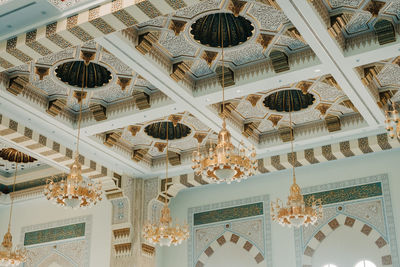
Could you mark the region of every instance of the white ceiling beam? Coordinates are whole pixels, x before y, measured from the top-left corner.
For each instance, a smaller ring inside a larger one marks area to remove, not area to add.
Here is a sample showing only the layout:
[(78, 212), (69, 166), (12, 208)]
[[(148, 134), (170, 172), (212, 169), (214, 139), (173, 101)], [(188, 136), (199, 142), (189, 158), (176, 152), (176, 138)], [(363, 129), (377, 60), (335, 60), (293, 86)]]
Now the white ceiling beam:
[[(222, 119), (216, 114), (206, 105), (198, 101), (188, 89), (173, 80), (168, 73), (163, 70), (154, 62), (150, 58), (143, 55), (133, 46), (132, 42), (128, 40), (121, 33), (117, 32), (98, 39), (97, 40), (98, 43), (143, 77), (153, 85), (180, 105), (209, 127), (216, 132), (219, 132), (222, 125)], [(240, 131), (228, 125), (227, 128), (231, 133), (233, 138), (238, 142), (242, 141), (249, 147), (254, 144), (249, 140), (243, 137)], [(164, 116), (168, 114), (161, 114)]]
[(369, 92), (364, 86), (352, 66), (348, 65), (342, 52), (336, 43), (331, 37), (321, 20), (310, 5), (306, 0), (276, 0), (286, 15), (296, 27), (313, 50), (330, 71), (343, 90), (370, 126), (381, 125), (384, 121), (384, 115)]
[[(330, 71), (322, 63), (321, 65), (316, 57), (315, 62), (317, 64), (303, 68), (297, 69), (282, 73), (276, 74), (274, 73), (267, 77), (257, 80), (249, 79), (246, 83), (242, 84), (236, 85), (231, 86), (225, 89), (225, 99), (227, 100), (244, 97), (250, 94), (260, 93), (261, 92), (277, 88), (293, 83), (299, 82), (309, 78), (313, 78), (319, 76), (330, 74)], [(209, 90), (214, 92), (206, 93), (200, 96), (196, 96), (197, 101), (208, 105), (217, 103), (221, 102), (221, 91)]]
[(365, 65), (395, 57), (400, 56), (400, 38), (397, 38), (398, 41), (377, 47), (371, 45), (363, 48), (361, 52), (350, 55), (346, 55), (345, 60), (347, 65), (354, 67), (362, 66)]

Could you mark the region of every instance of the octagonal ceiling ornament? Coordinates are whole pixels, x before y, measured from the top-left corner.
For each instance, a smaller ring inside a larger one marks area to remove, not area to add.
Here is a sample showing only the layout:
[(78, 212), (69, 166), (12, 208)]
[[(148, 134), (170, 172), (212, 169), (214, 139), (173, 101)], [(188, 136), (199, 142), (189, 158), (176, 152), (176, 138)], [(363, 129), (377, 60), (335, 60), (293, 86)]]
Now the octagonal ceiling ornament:
[(176, 140), (184, 138), (191, 134), (191, 128), (184, 124), (180, 123), (178, 123), (174, 124), (173, 122), (169, 121), (160, 121), (162, 122), (157, 122), (147, 125), (144, 130), (147, 135), (156, 139), (166, 140), (167, 138), (167, 127), (168, 129), (168, 140)]
[(301, 90), (295, 89), (289, 89), (287, 90), (281, 90), (277, 92), (270, 94), (266, 96), (263, 102), (265, 106), (271, 110), (275, 110), (279, 112), (283, 112), (298, 111), (305, 109), (314, 104), (315, 99), (314, 95), (310, 94), (308, 92), (304, 94)]
[[(87, 64), (83, 61), (79, 60), (69, 61), (61, 64), (57, 66), (55, 70), (56, 76), (58, 78), (63, 82), (69, 85), (81, 88), (82, 86), (87, 89), (97, 88), (109, 83), (112, 79), (111, 72), (105, 67), (99, 64), (91, 62)], [(88, 77), (82, 77), (85, 72)], [(84, 80), (86, 84), (82, 84)], [(82, 71), (85, 69), (86, 67), (86, 71)]]
[[(251, 21), (241, 16), (236, 16), (231, 13), (216, 13), (212, 14), (206, 15), (196, 20), (196, 22), (192, 24), (190, 32), (195, 40), (206, 46), (217, 47), (221, 47), (222, 42), (225, 49), (226, 48), (236, 46), (245, 42), (253, 35), (254, 27)], [(222, 35), (225, 38), (222, 40)]]

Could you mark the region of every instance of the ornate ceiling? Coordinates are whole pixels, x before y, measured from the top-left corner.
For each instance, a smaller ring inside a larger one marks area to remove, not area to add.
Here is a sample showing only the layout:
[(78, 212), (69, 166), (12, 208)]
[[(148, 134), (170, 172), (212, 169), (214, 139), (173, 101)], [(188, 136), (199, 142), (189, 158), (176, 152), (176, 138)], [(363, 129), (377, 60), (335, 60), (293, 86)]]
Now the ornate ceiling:
[[(384, 133), (384, 111), (389, 100), (400, 101), (399, 32), (398, 27), (400, 7), (396, 1), (271, 0), (253, 1), (229, 0), (145, 1), (123, 5), (118, 1), (73, 16), (11, 38), (0, 38), (0, 116), (8, 119), (1, 120), (0, 139), (35, 152), (40, 162), (50, 162), (64, 170), (72, 153), (77, 132), (76, 120), (79, 109), (78, 98), (83, 100), (82, 151), (87, 168), (112, 184), (123, 174), (146, 178), (159, 175), (164, 171), (165, 153), (165, 121), (172, 121), (177, 138), (170, 141), (171, 173), (182, 174), (190, 172), (192, 150), (207, 149), (215, 140), (222, 124), (221, 113), (221, 90), (224, 83), (226, 97), (224, 112), (234, 142), (256, 147), (259, 160), (288, 153), (290, 137), (288, 99), (292, 99), (294, 104), (293, 120), (296, 150), (306, 151), (313, 148)], [(224, 63), (212, 29), (218, 29), (218, 24), (209, 18), (219, 18), (219, 14), (230, 14), (221, 20), (225, 26), (236, 20), (241, 22), (238, 28), (230, 28), (230, 36), (224, 48)], [(92, 84), (81, 93), (79, 69), (88, 63), (93, 64), (90, 76)], [(209, 24), (209, 34), (204, 35), (198, 28), (199, 23)], [(7, 165), (0, 168), (4, 174), (13, 167)]]

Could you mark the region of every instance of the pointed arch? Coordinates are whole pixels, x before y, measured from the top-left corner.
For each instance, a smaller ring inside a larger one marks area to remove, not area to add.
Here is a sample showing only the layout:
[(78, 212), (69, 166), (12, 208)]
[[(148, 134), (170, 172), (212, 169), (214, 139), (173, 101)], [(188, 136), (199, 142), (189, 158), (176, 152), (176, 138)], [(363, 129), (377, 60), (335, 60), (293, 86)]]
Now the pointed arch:
[(336, 231), (340, 227), (347, 227), (351, 228), (360, 233), (370, 238), (373, 243), (373, 246), (376, 246), (381, 254), (380, 256), (382, 261), (382, 266), (388, 266), (392, 264), (391, 254), (388, 254), (387, 249), (388, 241), (383, 237), (370, 225), (350, 216), (347, 216), (343, 214), (339, 214), (339, 215), (332, 219), (327, 223), (319, 228), (319, 230), (307, 243), (303, 252), (303, 267), (311, 267), (313, 257), (318, 248), (320, 247), (321, 243), (325, 241), (327, 237)]
[(234, 244), (236, 246), (250, 254), (251, 258), (254, 258), (255, 263), (258, 264), (262, 263), (264, 260), (264, 256), (262, 252), (252, 242), (245, 238), (237, 234), (227, 231), (225, 233), (211, 243), (203, 252), (200, 256), (196, 263), (195, 267), (203, 267), (218, 250), (222, 247), (228, 243)]

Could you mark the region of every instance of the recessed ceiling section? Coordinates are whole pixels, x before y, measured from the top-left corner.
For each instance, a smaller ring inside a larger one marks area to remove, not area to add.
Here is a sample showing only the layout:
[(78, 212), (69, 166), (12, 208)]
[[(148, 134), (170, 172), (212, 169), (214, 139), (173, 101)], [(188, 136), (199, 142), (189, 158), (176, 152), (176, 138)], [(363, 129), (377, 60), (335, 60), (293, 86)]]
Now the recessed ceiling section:
[[(80, 46), (66, 49), (53, 55), (47, 56), (29, 64), (7, 70), (6, 74), (12, 79), (8, 90), (15, 95), (23, 96), (29, 101), (34, 101), (36, 108), (38, 102), (42, 110), (55, 117), (58, 116), (70, 124), (74, 121), (80, 109), (80, 100), (82, 100), (83, 115), (84, 121), (92, 118), (97, 121), (107, 120), (110, 110), (119, 114), (150, 108), (153, 100), (157, 102), (169, 99), (149, 82), (95, 42), (91, 41)], [(82, 93), (82, 82), (84, 87)]]
[(147, 166), (152, 166), (158, 162), (162, 164), (165, 159), (166, 135), (168, 126), (168, 139), (171, 157), (175, 156), (173, 165), (179, 165), (184, 160), (189, 160), (192, 154), (193, 150), (197, 149), (198, 145), (202, 147), (206, 145), (209, 139), (216, 140), (217, 135), (207, 126), (190, 113), (185, 112), (169, 115), (155, 120), (142, 123), (133, 124), (126, 127), (110, 131), (97, 135), (96, 140), (102, 142), (105, 146), (110, 147), (114, 150), (125, 155), (130, 155), (133, 161), (138, 162)]
[(395, 58), (383, 59), (380, 61), (365, 65), (357, 68), (361, 81), (374, 97), (374, 99), (380, 108), (381, 107), (384, 111), (388, 105), (391, 105), (391, 101), (400, 102), (400, 57), (393, 57)]
[[(338, 131), (347, 125), (352, 125), (363, 124), (363, 120), (356, 109), (353, 104), (344, 93), (333, 77), (329, 75), (323, 76), (305, 80), (267, 91), (265, 91), (226, 101), (224, 113), (228, 118), (228, 123), (241, 129), (244, 136), (251, 139), (260, 144), (264, 143), (265, 136), (270, 136), (276, 143), (276, 138), (283, 137), (283, 131), (288, 138), (288, 134), (285, 130), (290, 126), (289, 110), (293, 110), (291, 115), (293, 124), (297, 127), (308, 128), (312, 128), (315, 130), (312, 134), (326, 135), (330, 132)], [(215, 111), (220, 110), (221, 102), (213, 106)], [(289, 139), (281, 139), (285, 142)]]
[(396, 30), (399, 24), (400, 7), (396, 1), (359, 0), (350, 1), (344, 0), (317, 0), (311, 3), (316, 7), (315, 10), (325, 22), (328, 31), (342, 49), (346, 51), (355, 50), (359, 49), (361, 44), (362, 46), (371, 45), (371, 42), (377, 45), (382, 45), (396, 41)]
[(146, 44), (150, 42), (157, 55), (162, 55), (167, 60), (178, 66), (179, 71), (187, 74), (194, 83), (206, 81), (210, 78), (216, 79), (218, 70), (222, 60), (221, 49), (221, 41), (223, 36), (225, 50), (224, 61), (232, 71), (239, 71), (247, 66), (258, 64), (260, 69), (264, 69), (270, 59), (270, 53), (274, 50), (282, 51), (289, 57), (295, 54), (298, 58), (314, 56), (310, 48), (301, 35), (288, 19), (278, 6), (250, 1), (239, 1), (205, 0), (199, 4), (184, 8), (171, 15), (154, 19), (134, 27), (139, 36), (139, 40), (146, 39), (142, 48), (139, 43), (140, 51), (145, 53)]

